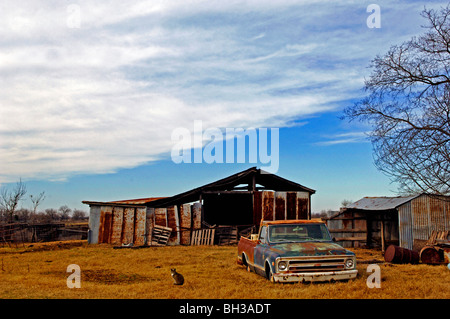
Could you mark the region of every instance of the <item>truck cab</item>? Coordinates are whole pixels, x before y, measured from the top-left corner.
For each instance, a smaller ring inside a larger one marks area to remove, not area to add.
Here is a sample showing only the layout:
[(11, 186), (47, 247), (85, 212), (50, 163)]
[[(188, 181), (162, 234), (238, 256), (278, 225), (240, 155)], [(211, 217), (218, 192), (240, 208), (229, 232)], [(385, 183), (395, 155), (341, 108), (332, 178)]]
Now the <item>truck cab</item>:
[(306, 220), (261, 221), (259, 233), (246, 237), (241, 237), (238, 246), (238, 263), (246, 266), (248, 270), (264, 276), (274, 282), (304, 282), (346, 280), (355, 278), (357, 274), (355, 254), (334, 243), (325, 223), (319, 219)]

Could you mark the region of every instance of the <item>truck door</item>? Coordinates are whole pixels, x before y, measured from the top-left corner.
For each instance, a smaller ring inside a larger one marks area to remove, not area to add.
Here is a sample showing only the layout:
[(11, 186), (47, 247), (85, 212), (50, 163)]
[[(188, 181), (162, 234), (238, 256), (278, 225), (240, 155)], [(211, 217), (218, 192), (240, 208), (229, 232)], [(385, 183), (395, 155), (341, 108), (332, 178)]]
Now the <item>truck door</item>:
[(262, 226), (260, 230), (259, 239), (259, 244), (255, 246), (254, 253), (254, 263), (257, 269), (257, 271), (264, 271), (264, 267), (265, 253), (268, 247), (268, 230), (267, 232), (268, 227), (266, 226)]

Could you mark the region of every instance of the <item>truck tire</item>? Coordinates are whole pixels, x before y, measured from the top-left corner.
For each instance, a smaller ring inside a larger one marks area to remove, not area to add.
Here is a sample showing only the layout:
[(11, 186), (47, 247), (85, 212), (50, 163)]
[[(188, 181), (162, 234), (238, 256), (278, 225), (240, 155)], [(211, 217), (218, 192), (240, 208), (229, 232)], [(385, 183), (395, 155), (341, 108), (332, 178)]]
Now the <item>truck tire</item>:
[(266, 261), (265, 268), (266, 277), (270, 282), (274, 283), (275, 281), (274, 279), (272, 270), (269, 264)]
[(247, 271), (250, 272), (251, 272), (251, 269), (249, 265), (245, 254), (243, 252), (242, 256), (242, 260), (243, 264), (246, 268)]

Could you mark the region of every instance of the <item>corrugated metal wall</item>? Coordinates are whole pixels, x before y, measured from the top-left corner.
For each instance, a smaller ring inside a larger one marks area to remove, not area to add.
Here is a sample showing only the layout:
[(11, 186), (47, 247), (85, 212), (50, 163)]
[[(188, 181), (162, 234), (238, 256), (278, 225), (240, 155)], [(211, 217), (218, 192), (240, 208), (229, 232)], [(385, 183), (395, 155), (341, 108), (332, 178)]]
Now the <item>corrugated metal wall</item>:
[(109, 243), (117, 245), (133, 243), (132, 244), (138, 246), (150, 243), (151, 237), (151, 230), (154, 225), (158, 225), (172, 228), (173, 230), (168, 244), (190, 244), (190, 238), (191, 230), (201, 228), (201, 203), (195, 203), (194, 205), (186, 204), (178, 207), (174, 206), (166, 208), (130, 207), (114, 206), (91, 206), (89, 224), (90, 231), (89, 242), (93, 244), (100, 243)]
[(259, 224), (260, 219), (269, 220), (278, 220), (301, 219), (309, 219), (310, 203), (309, 193), (305, 192), (283, 192), (264, 191), (255, 193), (254, 214), (255, 214), (254, 223)]
[(422, 195), (403, 205), (398, 208), (399, 216), (399, 228), (400, 246), (404, 248), (413, 249), (420, 249), (429, 238), (433, 230), (434, 231), (443, 231), (450, 230), (450, 203), (449, 199), (439, 199), (441, 198), (426, 195)]
[[(151, 230), (154, 225), (158, 225), (172, 228), (172, 233), (168, 244), (175, 244), (190, 245), (191, 231), (202, 228), (202, 204), (198, 202), (192, 205), (186, 204), (164, 208), (154, 208), (120, 205), (91, 205), (89, 222), (90, 230), (89, 243), (108, 243), (119, 245), (132, 243), (137, 246), (151, 242)], [(262, 217), (266, 220), (308, 219), (310, 210), (310, 198), (308, 192), (285, 192), (263, 191), (254, 193), (253, 214), (254, 225), (258, 225)]]
[(398, 208), (399, 222), (399, 245), (404, 248), (413, 249), (413, 233), (411, 207), (411, 201)]

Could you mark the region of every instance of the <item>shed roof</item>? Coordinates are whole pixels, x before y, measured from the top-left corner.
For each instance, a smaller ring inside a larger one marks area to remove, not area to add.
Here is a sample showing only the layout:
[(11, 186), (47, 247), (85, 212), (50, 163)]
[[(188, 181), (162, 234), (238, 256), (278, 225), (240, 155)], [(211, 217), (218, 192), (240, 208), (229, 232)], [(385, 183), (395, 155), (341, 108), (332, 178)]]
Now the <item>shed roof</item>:
[(394, 197), (365, 197), (357, 201), (346, 206), (347, 209), (354, 209), (367, 210), (378, 211), (395, 209), (400, 206), (421, 195), (416, 195), (412, 196), (400, 197), (402, 196)]
[(300, 191), (307, 192), (312, 195), (316, 191), (299, 184), (263, 170), (253, 167), (230, 176), (205, 185), (176, 195), (147, 203), (146, 206), (157, 207), (162, 207), (168, 205), (193, 202), (199, 199), (200, 194), (207, 192), (222, 191), (231, 191), (239, 189), (236, 186), (243, 184), (248, 184), (248, 191), (251, 187), (251, 185), (262, 184), (264, 189), (270, 189), (278, 191)]
[(198, 200), (200, 195), (206, 192), (214, 192), (233, 191), (245, 193), (245, 189), (238, 185), (247, 184), (244, 188), (248, 190), (256, 190), (255, 184), (263, 185), (262, 189), (270, 189), (278, 191), (303, 191), (313, 195), (316, 191), (299, 184), (263, 170), (253, 167), (246, 170), (216, 181), (170, 197), (155, 197), (139, 199), (126, 200), (107, 202), (83, 201), (82, 203), (90, 205), (113, 205), (118, 204), (131, 206), (132, 205), (144, 205), (152, 207), (163, 207), (176, 204), (193, 202)]
[(149, 198), (131, 199), (127, 200), (111, 201), (106, 202), (90, 201), (82, 201), (82, 203), (90, 205), (113, 206), (115, 206), (119, 204), (122, 206), (133, 206), (133, 207), (137, 205), (141, 206), (153, 201), (165, 198), (166, 197), (151, 197)]
[(133, 199), (125, 200), (113, 201), (109, 203), (129, 204), (144, 204), (157, 200), (162, 199), (167, 197), (149, 197), (151, 198), (147, 198)]

